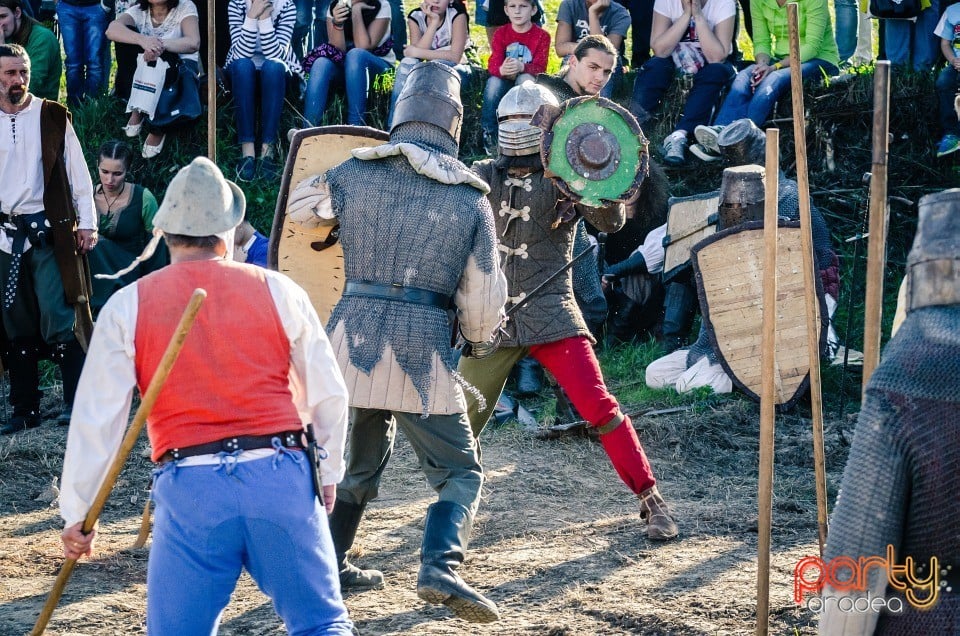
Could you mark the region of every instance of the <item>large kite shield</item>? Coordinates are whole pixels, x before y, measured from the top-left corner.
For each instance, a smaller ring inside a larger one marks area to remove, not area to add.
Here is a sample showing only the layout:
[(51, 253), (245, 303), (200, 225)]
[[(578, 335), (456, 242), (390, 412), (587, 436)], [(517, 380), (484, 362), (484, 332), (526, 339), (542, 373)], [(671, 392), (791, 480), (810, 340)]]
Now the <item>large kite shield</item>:
[(649, 142), (631, 113), (611, 100), (596, 96), (586, 96), (568, 100), (558, 107), (542, 105), (531, 122), (543, 130), (540, 152), (546, 175), (553, 178), (561, 192), (574, 202), (593, 207), (600, 207), (619, 202), (631, 202), (638, 194), (641, 183), (649, 172)]
[(325, 226), (309, 229), (289, 220), (287, 206), (291, 191), (304, 178), (320, 174), (350, 158), (352, 148), (379, 146), (390, 139), (386, 132), (367, 127), (349, 126), (328, 126), (299, 130), (293, 138), (284, 171), (269, 243), (268, 266), (287, 275), (306, 290), (321, 320), (325, 324), (342, 294), (344, 283), (343, 251), (338, 239), (339, 225)]
[[(754, 400), (758, 400), (761, 387), (761, 341), (764, 238), (762, 222), (750, 222), (712, 235), (693, 247), (691, 254), (706, 331), (722, 365), (737, 386)], [(809, 385), (809, 366), (802, 252), (800, 228), (798, 222), (780, 222), (778, 236), (776, 354), (775, 367), (776, 404), (787, 410), (805, 393)], [(826, 347), (825, 299), (821, 283), (817, 275), (819, 342), (821, 353)]]

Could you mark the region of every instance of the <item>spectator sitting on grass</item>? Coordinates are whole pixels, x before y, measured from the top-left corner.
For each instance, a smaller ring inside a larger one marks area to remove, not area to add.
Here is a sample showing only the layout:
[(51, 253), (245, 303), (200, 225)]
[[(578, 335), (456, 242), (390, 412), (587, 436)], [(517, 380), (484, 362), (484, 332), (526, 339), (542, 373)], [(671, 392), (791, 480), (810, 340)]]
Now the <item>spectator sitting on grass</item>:
[[(631, 17), (626, 8), (612, 0), (562, 0), (558, 11), (556, 35), (554, 39), (556, 52), (565, 62), (574, 51), (578, 43), (589, 35), (604, 35), (612, 43), (615, 50), (620, 51), (631, 24)], [(614, 66), (614, 75), (604, 87), (601, 96), (611, 98), (619, 77), (622, 73), (622, 66), (618, 58)]]
[(31, 71), (29, 92), (39, 98), (57, 101), (59, 97), (60, 82), (62, 73), (62, 62), (60, 54), (60, 44), (53, 32), (23, 12), (22, 0), (0, 0), (0, 44), (14, 43), (23, 46), (31, 61)]
[[(717, 139), (723, 127), (738, 119), (749, 118), (758, 126), (762, 126), (772, 113), (781, 95), (789, 89), (791, 81), (786, 3), (779, 0), (752, 0), (754, 49), (756, 62), (737, 74), (716, 118), (715, 126), (699, 125), (694, 132), (700, 147), (690, 150), (699, 157), (712, 160), (720, 155)], [(838, 74), (839, 56), (826, 0), (805, 0), (798, 5), (799, 50), (802, 76), (805, 81)]]
[(460, 0), (424, 0), (418, 8), (410, 12), (407, 19), (411, 42), (404, 48), (404, 56), (398, 68), (392, 92), (390, 113), (387, 126), (389, 128), (392, 121), (394, 106), (408, 75), (413, 67), (421, 61), (430, 60), (437, 61), (455, 68), (464, 80), (470, 71), (463, 54), (469, 42), (469, 22), (466, 7)]
[(328, 42), (315, 48), (304, 60), (304, 66), (309, 72), (304, 109), (304, 116), (309, 125), (320, 125), (327, 104), (330, 87), (336, 81), (343, 81), (346, 89), (347, 119), (348, 125), (364, 125), (369, 87), (373, 79), (392, 68), (396, 60), (390, 31), (391, 19), (391, 8), (388, 0), (340, 0), (330, 6), (327, 16), (327, 28)]
[[(258, 176), (268, 179), (276, 179), (281, 169), (273, 152), (278, 134), (288, 74), (300, 72), (300, 64), (294, 56), (290, 44), (296, 17), (296, 10), (293, 0), (230, 0), (228, 11), (232, 44), (227, 57), (226, 71), (230, 79), (237, 122), (237, 136), (241, 146), (242, 157), (237, 169), (237, 179), (248, 183)], [(256, 114), (258, 101), (260, 108), (260, 162), (255, 161), (256, 133)]]
[(946, 9), (935, 31), (940, 40), (941, 50), (948, 64), (941, 70), (936, 83), (936, 88), (939, 101), (939, 115), (944, 134), (937, 148), (937, 156), (941, 157), (960, 150), (960, 113), (957, 112), (955, 104), (957, 94), (960, 90), (960, 4), (954, 4)]
[(651, 40), (655, 56), (644, 63), (636, 77), (630, 109), (642, 126), (659, 110), (661, 100), (677, 72), (693, 76), (693, 83), (675, 131), (664, 139), (662, 150), (664, 164), (679, 167), (684, 161), (689, 136), (698, 125), (707, 124), (723, 90), (735, 75), (734, 67), (727, 59), (731, 52), (736, 14), (736, 0), (655, 0)]
[(525, 81), (535, 81), (536, 76), (546, 70), (551, 35), (531, 21), (538, 12), (534, 0), (504, 0), (504, 5), (510, 23), (499, 28), (494, 35), (488, 66), (489, 76), (484, 91), (481, 118), (484, 147), (489, 155), (497, 155), (496, 141), (498, 124), (496, 110), (502, 98), (515, 84), (519, 85)]

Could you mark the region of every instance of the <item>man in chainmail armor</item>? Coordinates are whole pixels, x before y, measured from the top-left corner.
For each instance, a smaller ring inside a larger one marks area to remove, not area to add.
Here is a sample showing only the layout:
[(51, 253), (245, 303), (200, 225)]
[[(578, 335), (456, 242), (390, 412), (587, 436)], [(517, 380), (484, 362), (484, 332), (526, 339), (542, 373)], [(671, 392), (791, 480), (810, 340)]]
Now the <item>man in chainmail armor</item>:
[(417, 592), (424, 601), (446, 604), (458, 617), (478, 623), (498, 620), (497, 606), (467, 585), (455, 571), (463, 562), (484, 479), (476, 442), (465, 413), (464, 388), (474, 391), (453, 368), (447, 308), (457, 307), (460, 331), (477, 356), (489, 351), (493, 332), (499, 321), (506, 293), (505, 279), (499, 270), (492, 213), (486, 198), (489, 187), (456, 158), (462, 114), (459, 75), (445, 65), (428, 61), (413, 68), (396, 104), (389, 144), (353, 150), (353, 158), (295, 188), (294, 198), (313, 197), (313, 205), (302, 218), (292, 219), (305, 225), (339, 221), (347, 283), (326, 327), (349, 389), (351, 409), (347, 468), (330, 524), (343, 588), (380, 587), (384, 577), (377, 570), (361, 570), (346, 560), (365, 507), (375, 497), (399, 425), (413, 446), (430, 484), (439, 492), (439, 500), (428, 509), (423, 538)]
[[(676, 350), (652, 362), (646, 369), (645, 380), (649, 387), (658, 389), (672, 387), (680, 393), (708, 385), (716, 394), (732, 392), (732, 381), (723, 368), (702, 321), (698, 339), (689, 347)], [(750, 119), (740, 119), (724, 128), (718, 139), (723, 159), (728, 166), (763, 165), (765, 161), (765, 135)], [(839, 260), (831, 246), (829, 231), (822, 214), (811, 202), (811, 214), (814, 256), (827, 299), (828, 313), (832, 316), (839, 288)], [(795, 221), (799, 219), (799, 194), (797, 182), (788, 178), (781, 169), (778, 174), (778, 215), (782, 220)], [(717, 229), (721, 230), (736, 226), (739, 221), (728, 221), (729, 225)], [(696, 306), (688, 306), (685, 311), (694, 312)], [(672, 307), (665, 307), (666, 314), (671, 314)], [(828, 336), (828, 341), (834, 341), (836, 337)], [(743, 218), (743, 222), (753, 219)]]
[[(458, 371), (480, 390), (487, 403), (468, 395), (469, 418), (475, 435), (479, 438), (512, 366), (525, 355), (532, 355), (554, 376), (580, 414), (599, 432), (599, 438), (620, 477), (641, 500), (641, 512), (648, 521), (647, 537), (654, 540), (668, 540), (678, 536), (677, 526), (656, 486), (656, 480), (629, 417), (622, 412), (615, 398), (608, 392), (592, 347), (593, 339), (574, 298), (570, 271), (554, 279), (509, 317), (498, 350), (484, 359), (461, 358)], [(500, 241), (500, 265), (506, 276), (509, 289), (508, 304), (518, 303), (573, 258), (574, 238), (581, 215), (602, 231), (616, 232), (626, 220), (622, 203), (596, 209), (576, 204), (565, 198), (554, 182), (546, 176), (539, 154), (541, 131), (529, 122), (542, 104), (560, 104), (551, 92), (540, 85), (528, 82), (509, 90), (498, 108), (499, 130), (499, 157), (472, 166), (490, 186), (489, 200), (495, 211), (496, 231)]]
[[(841, 557), (863, 564), (865, 558), (887, 558), (891, 546), (896, 563), (867, 569), (866, 580), (852, 590), (839, 591), (830, 585), (822, 590), (821, 636), (957, 634), (960, 627), (960, 499), (960, 357), (960, 188), (926, 196), (920, 201), (918, 227), (906, 265), (906, 319), (884, 349), (881, 361), (868, 382), (827, 538), (825, 562)], [(839, 584), (850, 580), (851, 571), (841, 565), (831, 579)], [(906, 566), (910, 570), (888, 579), (888, 569)], [(934, 587), (922, 592), (906, 576)], [(843, 611), (849, 602), (867, 611)], [(897, 591), (893, 586), (907, 584), (907, 591)]]

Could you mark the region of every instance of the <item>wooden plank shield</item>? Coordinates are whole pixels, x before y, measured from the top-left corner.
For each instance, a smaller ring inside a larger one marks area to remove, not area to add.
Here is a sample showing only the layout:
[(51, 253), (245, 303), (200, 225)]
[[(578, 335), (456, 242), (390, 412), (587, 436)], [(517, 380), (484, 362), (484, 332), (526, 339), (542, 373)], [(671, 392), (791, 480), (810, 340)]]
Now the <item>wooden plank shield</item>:
[(675, 276), (689, 267), (691, 248), (705, 238), (715, 233), (718, 217), (719, 191), (684, 197), (671, 197), (668, 202), (669, 207), (666, 234), (663, 240), (665, 251), (663, 270), (663, 281), (668, 282)]
[[(763, 266), (763, 222), (751, 222), (714, 234), (695, 245), (691, 253), (703, 317), (709, 337), (722, 365), (736, 386), (753, 399), (758, 401), (761, 388), (761, 343)], [(809, 362), (800, 225), (795, 222), (781, 222), (778, 237), (776, 354), (775, 403), (788, 410), (806, 391), (809, 384)], [(816, 275), (820, 352), (825, 350), (827, 331), (822, 321), (827, 314), (822, 286)]]
[(390, 138), (386, 132), (367, 127), (347, 126), (329, 126), (299, 130), (293, 138), (284, 171), (269, 243), (268, 266), (287, 275), (306, 290), (323, 324), (327, 322), (334, 307), (341, 297), (344, 284), (343, 252), (337, 237), (339, 226), (324, 226), (308, 229), (288, 219), (287, 204), (290, 193), (303, 179), (320, 174), (350, 158), (353, 148), (376, 146), (385, 143)]

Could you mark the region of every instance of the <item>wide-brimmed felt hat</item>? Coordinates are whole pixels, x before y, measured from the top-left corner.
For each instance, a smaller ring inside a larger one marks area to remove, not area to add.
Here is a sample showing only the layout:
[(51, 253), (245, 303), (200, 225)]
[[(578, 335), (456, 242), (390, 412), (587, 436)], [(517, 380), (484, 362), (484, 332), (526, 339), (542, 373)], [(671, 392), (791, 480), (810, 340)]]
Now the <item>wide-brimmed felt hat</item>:
[(171, 181), (158, 211), (153, 220), (154, 227), (166, 233), (198, 237), (218, 234), (234, 228), (243, 221), (245, 209), (245, 196), (238, 186), (225, 178), (216, 164), (204, 157), (197, 157), (189, 164), (180, 170)]

